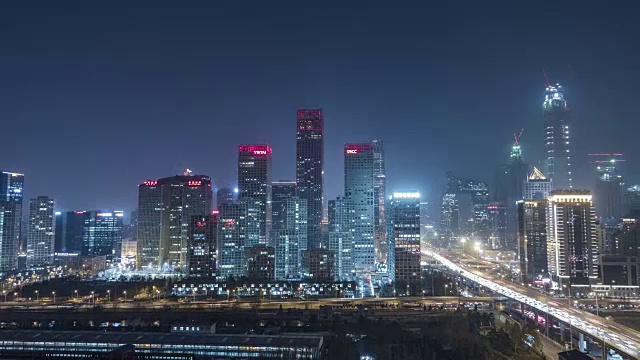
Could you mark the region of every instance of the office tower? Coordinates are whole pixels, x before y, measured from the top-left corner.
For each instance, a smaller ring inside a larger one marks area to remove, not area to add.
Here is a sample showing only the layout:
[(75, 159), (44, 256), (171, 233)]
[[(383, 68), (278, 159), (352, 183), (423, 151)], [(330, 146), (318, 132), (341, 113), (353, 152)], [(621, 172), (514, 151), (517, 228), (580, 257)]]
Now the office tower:
[(83, 228), (86, 211), (81, 211), (75, 212), (56, 212), (55, 215), (56, 219), (55, 232), (55, 253), (66, 253), (81, 254), (83, 249)]
[(298, 280), (301, 276), (301, 260), (302, 252), (307, 249), (307, 205), (306, 200), (298, 198), (295, 194), (296, 183), (291, 181), (279, 181), (273, 183), (272, 220), (272, 227), (271, 242), (275, 250), (275, 280)]
[(137, 236), (137, 211), (132, 211), (130, 214), (129, 218), (129, 222), (126, 224), (124, 229), (123, 236), (125, 239), (127, 238), (131, 239), (136, 240)]
[(554, 189), (568, 189), (572, 187), (571, 165), (570, 152), (570, 133), (568, 121), (569, 111), (562, 87), (558, 84), (555, 86), (548, 85), (545, 91), (545, 99), (543, 103), (543, 109), (545, 120), (545, 144), (547, 175), (552, 182)]
[(597, 242), (595, 230), (595, 216), (591, 194), (585, 190), (556, 190), (548, 197), (547, 214), (547, 239), (548, 267), (554, 281), (558, 281), (562, 284), (588, 285), (590, 279), (598, 278), (597, 249)]
[(373, 149), (374, 183), (374, 200), (375, 204), (374, 209), (374, 238), (376, 261), (379, 265), (387, 262), (388, 253), (386, 218), (385, 212), (386, 194), (386, 177), (384, 153), (382, 140), (377, 140), (373, 139), (371, 143)]
[(469, 238), (475, 241), (488, 241), (490, 234), (487, 205), (489, 205), (489, 193), (487, 184), (485, 182), (458, 177), (449, 172), (447, 174), (447, 188), (442, 200), (440, 222), (440, 241), (442, 246), (452, 246), (459, 239), (463, 237)]
[(395, 282), (397, 286), (414, 284), (420, 280), (420, 260), (421, 256), (420, 245), (420, 193), (416, 192), (395, 192), (390, 197), (388, 212), (389, 212), (388, 224), (389, 256), (389, 276), (391, 280)]
[(606, 253), (640, 257), (640, 209), (633, 209), (622, 217), (622, 228), (612, 236), (612, 243), (608, 252)]
[(317, 248), (303, 251), (302, 260), (303, 278), (309, 281), (320, 282), (331, 282), (334, 280), (335, 256), (333, 251), (326, 249)]
[(551, 180), (546, 177), (540, 170), (534, 167), (531, 173), (528, 177), (524, 185), (524, 200), (546, 200), (550, 193), (552, 189), (552, 185)]
[(95, 211), (89, 211), (84, 213), (83, 232), (83, 247), (82, 254), (91, 257), (105, 256), (107, 260), (114, 264), (120, 262), (123, 233), (123, 211), (103, 211), (97, 210)]
[(139, 185), (138, 216), (138, 257), (137, 264), (138, 268), (150, 271), (157, 271), (162, 268), (173, 271), (187, 271), (187, 251), (189, 224), (193, 215), (211, 214), (212, 199), (211, 178), (205, 175), (195, 175), (188, 169), (184, 174), (155, 180), (147, 180)]
[(231, 188), (225, 187), (219, 189), (216, 194), (216, 208), (218, 208), (224, 204), (233, 204), (237, 200), (238, 190), (237, 188)]
[(430, 203), (424, 200), (420, 202), (420, 215), (421, 233), (421, 237), (425, 235), (428, 231), (432, 229), (433, 226), (431, 214), (431, 211), (429, 207)]
[(307, 218), (308, 222), (307, 231), (308, 247), (312, 249), (321, 247), (321, 223), (323, 215), (323, 174), (324, 152), (324, 118), (322, 109), (299, 109), (297, 113), (296, 154), (296, 173), (297, 193), (298, 197), (307, 201)]
[(189, 226), (188, 243), (188, 275), (191, 277), (205, 277), (210, 278), (215, 276), (216, 268), (216, 252), (218, 228), (218, 212), (214, 211), (211, 215), (196, 215), (192, 216)]
[(17, 262), (18, 248), (20, 239), (23, 199), (24, 175), (16, 173), (2, 171), (0, 174), (0, 238), (1, 242), (0, 246), (0, 272), (6, 272), (17, 268)]
[(374, 223), (375, 202), (374, 193), (374, 151), (371, 143), (354, 143), (344, 145), (344, 154), (345, 198), (349, 199), (353, 205), (355, 212), (354, 247), (353, 256), (356, 272), (361, 273), (375, 270)]
[(523, 282), (529, 282), (548, 277), (547, 240), (547, 229), (546, 225), (547, 217), (547, 204), (546, 200), (522, 200), (518, 202), (518, 257), (520, 264), (520, 272)]
[(27, 269), (41, 268), (45, 266), (53, 264), (55, 240), (54, 200), (46, 196), (39, 196), (30, 200), (30, 208), (27, 239)]
[(239, 145), (238, 172), (238, 200), (249, 204), (249, 207), (256, 210), (257, 218), (248, 218), (247, 238), (248, 246), (252, 246), (260, 244), (267, 245), (271, 222), (271, 196), (272, 186), (271, 169), (272, 149), (267, 145)]
[(355, 210), (355, 209), (352, 201), (344, 197), (337, 197), (336, 199), (328, 201), (329, 250), (333, 252), (335, 257), (335, 265), (334, 276), (337, 281), (351, 281), (355, 280), (354, 253)]
[(217, 243), (217, 277), (226, 280), (238, 279), (247, 275), (247, 266), (245, 257), (246, 237), (247, 215), (249, 206), (245, 203), (236, 203), (234, 204), (222, 204), (219, 209), (219, 221)]
[(267, 246), (260, 244), (245, 248), (245, 256), (247, 264), (247, 276), (249, 280), (268, 281), (274, 279), (275, 263), (275, 249), (271, 246)]
[(631, 210), (640, 209), (640, 185), (634, 185), (627, 188), (624, 194), (625, 209), (627, 212)]
[(611, 154), (588, 154), (595, 158), (597, 176), (596, 178), (593, 196), (594, 206), (596, 210), (596, 215), (603, 219), (607, 223), (617, 223), (620, 217), (624, 216), (625, 210), (624, 193), (625, 185), (623, 181), (622, 176), (619, 172), (618, 166), (623, 160), (619, 158), (622, 154), (613, 153)]
[[(508, 235), (507, 232), (508, 219), (507, 206), (500, 202), (495, 202), (487, 206), (487, 212), (490, 231), (488, 244), (492, 250), (517, 250), (516, 241), (512, 244)], [(517, 222), (517, 206), (515, 217)]]

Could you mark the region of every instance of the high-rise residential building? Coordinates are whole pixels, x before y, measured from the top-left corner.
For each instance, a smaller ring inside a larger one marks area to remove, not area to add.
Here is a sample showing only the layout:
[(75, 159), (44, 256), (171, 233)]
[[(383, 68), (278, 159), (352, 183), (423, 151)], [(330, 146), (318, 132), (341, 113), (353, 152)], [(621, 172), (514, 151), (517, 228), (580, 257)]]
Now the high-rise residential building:
[(247, 264), (247, 277), (252, 280), (265, 281), (272, 280), (274, 279), (275, 265), (275, 249), (271, 246), (267, 246), (260, 244), (248, 247), (245, 248), (245, 256)]
[[(498, 250), (502, 250), (507, 249), (512, 250), (516, 250), (515, 244), (510, 244), (510, 238), (507, 233), (508, 221), (508, 217), (507, 206), (500, 202), (495, 202), (487, 206), (487, 213), (489, 221), (489, 227), (490, 229), (488, 243), (491, 249)], [(517, 212), (516, 214), (516, 220), (517, 218)]]
[(374, 239), (376, 259), (378, 264), (383, 264), (387, 262), (388, 254), (387, 232), (385, 208), (386, 200), (386, 177), (384, 151), (382, 140), (373, 139), (371, 142), (373, 150), (374, 162), (374, 199), (375, 203), (374, 212)]
[(590, 280), (598, 278), (598, 247), (595, 228), (595, 214), (590, 193), (585, 190), (558, 190), (552, 192), (548, 198), (547, 213), (547, 240), (548, 268), (553, 280), (558, 282), (562, 285), (572, 284), (577, 285), (588, 285)]
[(539, 279), (548, 277), (547, 240), (547, 229), (546, 225), (547, 217), (547, 204), (546, 200), (522, 200), (518, 202), (518, 256), (520, 264), (520, 272), (523, 282), (530, 282)]
[(549, 179), (538, 169), (534, 167), (531, 173), (528, 177), (524, 185), (524, 200), (546, 200), (550, 193), (552, 189), (551, 179)]
[(292, 181), (278, 181), (273, 183), (272, 198), (272, 224), (271, 243), (275, 250), (275, 280), (297, 280), (301, 278), (301, 260), (302, 252), (307, 249), (307, 201), (296, 196), (296, 183)]
[(17, 173), (0, 171), (0, 238), (1, 242), (0, 247), (0, 272), (6, 272), (17, 268), (18, 247), (20, 239), (23, 199), (24, 175)]
[(272, 149), (267, 145), (240, 145), (238, 149), (239, 151), (238, 166), (238, 200), (247, 203), (251, 209), (255, 209), (257, 216), (255, 219), (249, 217), (247, 225), (247, 238), (248, 246), (261, 245), (267, 245), (268, 241), (271, 222), (271, 208), (272, 184), (271, 169)]
[(355, 278), (355, 271), (353, 255), (354, 251), (355, 213), (355, 209), (352, 201), (344, 197), (339, 197), (334, 200), (328, 201), (329, 250), (334, 253), (335, 260), (334, 265), (335, 269), (333, 273), (337, 281), (353, 281)]
[(488, 216), (489, 194), (488, 187), (485, 182), (458, 177), (449, 172), (447, 174), (447, 188), (442, 201), (440, 221), (440, 241), (442, 246), (452, 246), (459, 238), (464, 237), (477, 241), (487, 242), (490, 235), (490, 228)]
[(233, 204), (237, 200), (238, 192), (238, 188), (233, 188), (225, 187), (219, 189), (216, 194), (216, 208), (218, 208), (224, 204)]
[(113, 263), (119, 263), (121, 258), (121, 251), (123, 235), (123, 211), (103, 211), (97, 210), (95, 211), (89, 211), (84, 213), (83, 230), (83, 246), (82, 255), (92, 257), (105, 256), (107, 260)]
[(355, 213), (353, 259), (357, 273), (362, 273), (375, 270), (375, 248), (374, 237), (375, 227), (374, 216), (376, 204), (374, 193), (374, 151), (372, 143), (351, 143), (344, 146), (344, 152), (345, 198), (349, 199), (353, 205)]
[(570, 189), (572, 185), (570, 148), (570, 132), (568, 119), (569, 115), (569, 109), (564, 97), (564, 92), (560, 84), (554, 86), (548, 85), (545, 91), (545, 98), (543, 104), (543, 109), (545, 120), (545, 140), (546, 166), (547, 176), (551, 179), (554, 189)]
[(30, 200), (30, 208), (27, 236), (27, 268), (31, 269), (38, 268), (53, 264), (55, 241), (55, 213), (54, 209), (55, 203), (53, 199), (47, 196), (39, 196)]
[(222, 204), (219, 209), (219, 220), (217, 242), (217, 277), (225, 280), (236, 279), (247, 275), (247, 265), (245, 255), (245, 247), (247, 247), (246, 234), (247, 221), (249, 206), (245, 203), (236, 203), (234, 204)]
[(421, 252), (420, 239), (420, 193), (416, 192), (395, 192), (390, 197), (388, 212), (389, 268), (389, 275), (390, 279), (399, 285), (407, 285), (418, 282), (421, 276), (420, 267)]
[(73, 211), (71, 212), (56, 212), (55, 215), (56, 220), (55, 231), (55, 253), (66, 253), (81, 254), (83, 249), (83, 227), (86, 211)]
[(322, 109), (299, 109), (297, 113), (296, 136), (296, 172), (297, 194), (300, 199), (306, 200), (308, 213), (307, 240), (310, 249), (326, 246), (321, 243), (321, 223), (323, 215), (323, 175), (324, 153), (324, 118)]
[(624, 200), (624, 193), (625, 185), (621, 175), (618, 170), (619, 158), (622, 154), (589, 154), (605, 160), (596, 160), (597, 165), (596, 167), (597, 175), (593, 195), (595, 209), (598, 216), (608, 223), (612, 222), (617, 223), (620, 218), (624, 215), (627, 207)]
[(189, 225), (192, 216), (210, 214), (212, 205), (212, 193), (210, 177), (203, 175), (194, 175), (188, 170), (184, 174), (155, 180), (147, 180), (139, 185), (138, 218), (138, 257), (137, 264), (138, 268), (154, 271), (167, 267), (175, 271), (187, 271), (187, 254)]
[(216, 252), (218, 229), (218, 211), (214, 211), (211, 215), (199, 215), (192, 216), (189, 227), (188, 242), (188, 275), (191, 277), (203, 277), (210, 278), (215, 276), (216, 270)]

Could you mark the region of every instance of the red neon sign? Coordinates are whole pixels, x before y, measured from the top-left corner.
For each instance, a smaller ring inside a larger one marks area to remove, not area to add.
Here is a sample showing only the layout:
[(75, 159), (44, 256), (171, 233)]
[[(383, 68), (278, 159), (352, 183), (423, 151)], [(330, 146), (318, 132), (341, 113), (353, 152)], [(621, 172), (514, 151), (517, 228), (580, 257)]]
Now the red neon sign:
[(231, 220), (229, 220), (225, 222), (224, 225), (225, 228), (230, 228), (235, 226), (235, 221)]
[(202, 185), (202, 181), (198, 180), (191, 180), (187, 182), (188, 186), (200, 186)]
[(249, 153), (258, 156), (263, 156), (270, 155), (272, 154), (272, 150), (270, 146), (266, 145), (240, 145), (239, 148), (239, 152), (242, 153)]
[(219, 210), (212, 210), (212, 214), (215, 215), (219, 214)]
[(143, 182), (143, 185), (148, 186), (156, 186), (157, 184), (157, 180), (147, 180)]
[(202, 221), (197, 221), (196, 224), (197, 227), (204, 227), (206, 226), (206, 222)]
[(372, 146), (373, 145), (364, 143), (365, 144), (345, 144), (345, 153), (348, 154), (352, 155), (357, 154), (361, 152), (371, 151), (372, 150)]

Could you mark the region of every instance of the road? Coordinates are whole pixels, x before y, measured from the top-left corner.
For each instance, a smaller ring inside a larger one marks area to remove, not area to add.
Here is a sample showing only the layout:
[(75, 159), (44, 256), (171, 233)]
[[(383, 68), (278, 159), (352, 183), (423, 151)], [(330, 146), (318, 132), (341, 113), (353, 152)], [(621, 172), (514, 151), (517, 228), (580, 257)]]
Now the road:
[(524, 286), (495, 278), (486, 272), (478, 272), (465, 266), (458, 265), (442, 254), (433, 249), (423, 249), (425, 255), (432, 257), (454, 272), (479, 284), (509, 298), (513, 299), (554, 317), (606, 344), (636, 359), (640, 358), (640, 332), (621, 325), (613, 321), (602, 318), (585, 311), (561, 303), (556, 299)]

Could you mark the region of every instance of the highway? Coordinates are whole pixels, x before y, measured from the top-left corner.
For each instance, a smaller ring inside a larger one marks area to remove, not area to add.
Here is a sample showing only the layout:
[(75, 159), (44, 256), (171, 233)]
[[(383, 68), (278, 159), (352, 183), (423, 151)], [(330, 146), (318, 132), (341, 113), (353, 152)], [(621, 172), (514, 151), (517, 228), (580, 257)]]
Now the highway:
[(458, 274), (504, 296), (518, 301), (558, 319), (602, 342), (636, 359), (640, 359), (640, 332), (634, 330), (609, 320), (597, 316), (585, 311), (559, 303), (558, 300), (529, 288), (521, 285), (497, 279), (486, 273), (480, 273), (457, 264), (433, 249), (423, 249), (424, 254), (435, 259), (449, 269)]

